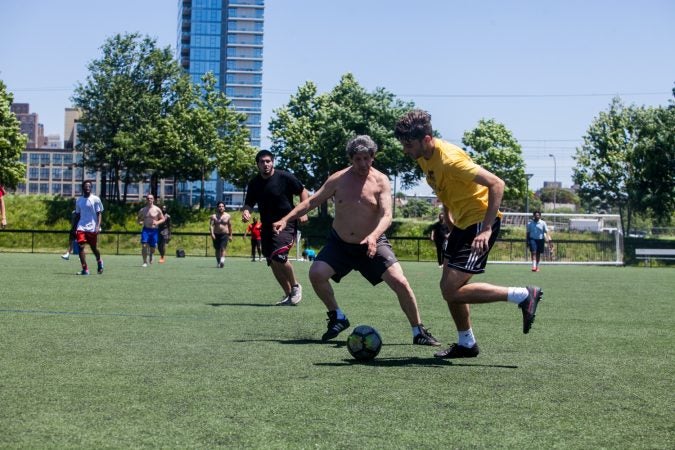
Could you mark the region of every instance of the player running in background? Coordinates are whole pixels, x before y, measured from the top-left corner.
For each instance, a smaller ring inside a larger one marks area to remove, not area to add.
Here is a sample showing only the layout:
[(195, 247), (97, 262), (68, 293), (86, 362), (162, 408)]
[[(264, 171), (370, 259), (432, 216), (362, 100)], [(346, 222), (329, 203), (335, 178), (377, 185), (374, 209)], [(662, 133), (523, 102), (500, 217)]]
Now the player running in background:
[[(284, 293), (284, 297), (276, 304), (282, 306), (296, 305), (302, 300), (302, 287), (297, 281), (293, 268), (288, 258), (288, 253), (294, 244), (297, 227), (296, 221), (288, 221), (284, 229), (275, 234), (272, 229), (272, 224), (283, 217), (293, 209), (293, 195), (299, 195), (301, 201), (306, 200), (309, 195), (301, 182), (292, 173), (274, 168), (274, 155), (268, 150), (260, 150), (256, 156), (256, 163), (259, 173), (249, 183), (242, 213), (242, 220), (245, 224), (250, 220), (254, 205), (258, 205), (262, 227), (261, 231), (262, 243), (262, 253)], [(306, 222), (308, 216), (304, 215), (299, 218), (300, 222)]]
[(146, 205), (138, 211), (138, 223), (142, 225), (141, 238), (143, 267), (147, 267), (148, 265), (153, 263), (153, 256), (158, 242), (159, 226), (164, 222), (165, 218), (160, 208), (154, 204), (154, 197), (151, 193), (146, 195)]
[(441, 280), (441, 289), (443, 297), (447, 303), (458, 333), (459, 341), (434, 355), (440, 358), (457, 358), (476, 357), (480, 351), (473, 334), (470, 317), (470, 304), (506, 301), (517, 304), (523, 312), (523, 332), (528, 333), (534, 320), (537, 306), (542, 297), (542, 290), (537, 286), (519, 287), (503, 287), (485, 283), (468, 283), (473, 276), (484, 272), (489, 252), (498, 236), (501, 222), (500, 204), (503, 196), (504, 182), (494, 174), (475, 164), (461, 148), (434, 137), (430, 114), (421, 110), (412, 110), (398, 120), (395, 130), (395, 137), (402, 143), (404, 153), (416, 160), (426, 176), (427, 181), (443, 204), (450, 233), (444, 255), (445, 264)]
[(336, 301), (330, 278), (338, 282), (352, 270), (358, 270), (373, 286), (383, 281), (396, 293), (399, 303), (411, 326), (414, 344), (436, 346), (440, 344), (422, 324), (414, 294), (384, 233), (392, 223), (392, 201), (391, 188), (388, 177), (372, 167), (377, 146), (369, 136), (362, 135), (350, 140), (346, 148), (351, 165), (331, 175), (315, 194), (298, 204), (294, 209), (273, 225), (275, 232), (283, 231), (289, 222), (317, 207), (329, 199), (334, 197), (335, 215), (328, 240), (312, 264), (309, 274), (314, 290), (327, 308), (328, 321), (327, 330), (322, 337), (323, 341), (330, 340), (349, 327), (350, 323)]
[(89, 272), (86, 259), (85, 244), (89, 244), (92, 252), (96, 256), (98, 274), (102, 274), (104, 269), (100, 253), (97, 247), (97, 237), (101, 230), (101, 221), (102, 213), (104, 209), (100, 198), (91, 193), (92, 185), (92, 181), (86, 180), (82, 183), (82, 196), (77, 199), (75, 209), (76, 233), (76, 237), (79, 248), (79, 256), (82, 268), (79, 275), (89, 275)]
[(230, 214), (225, 212), (225, 203), (221, 201), (216, 204), (216, 212), (210, 216), (209, 223), (210, 234), (212, 239), (213, 246), (215, 250), (215, 256), (217, 263), (217, 267), (223, 268), (225, 260), (227, 246), (232, 239), (232, 227)]

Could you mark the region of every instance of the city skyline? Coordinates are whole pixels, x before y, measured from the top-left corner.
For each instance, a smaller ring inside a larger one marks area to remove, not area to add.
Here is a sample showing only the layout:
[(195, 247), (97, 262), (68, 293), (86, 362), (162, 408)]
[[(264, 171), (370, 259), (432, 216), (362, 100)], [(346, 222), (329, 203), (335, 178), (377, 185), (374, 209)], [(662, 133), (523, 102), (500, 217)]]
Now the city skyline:
[[(332, 89), (344, 73), (351, 72), (368, 91), (382, 86), (403, 100), (411, 100), (432, 114), (434, 126), (444, 138), (459, 144), (463, 133), (475, 127), (481, 118), (491, 118), (505, 124), (522, 146), (527, 173), (533, 173), (529, 188), (535, 190), (555, 178), (566, 187), (571, 185), (572, 156), (593, 118), (606, 109), (615, 94), (627, 104), (665, 106), (670, 102), (675, 72), (675, 62), (671, 56), (675, 33), (669, 24), (675, 19), (675, 3), (666, 1), (648, 0), (639, 4), (627, 1), (566, 2), (562, 4), (543, 4), (533, 1), (485, 2), (475, 6), (437, 0), (423, 0), (411, 8), (409, 2), (374, 0), (370, 2), (345, 1), (334, 4), (304, 0), (266, 1), (262, 119), (262, 147), (269, 145), (267, 125), (271, 116), (307, 79), (316, 83), (320, 93)], [(18, 103), (28, 103), (44, 125), (44, 134), (63, 133), (64, 114), (75, 83), (85, 81), (87, 64), (100, 56), (99, 46), (114, 33), (139, 32), (156, 38), (160, 47), (171, 46), (175, 51), (177, 3), (155, 0), (133, 3), (121, 0), (112, 5), (70, 0), (56, 4), (43, 0), (29, 4), (11, 0), (0, 7), (7, 21), (0, 34), (6, 44), (0, 50), (0, 76)], [(35, 25), (29, 33), (22, 33), (29, 20)], [(416, 190), (422, 195), (430, 190), (423, 185)], [(50, 29), (52, 22), (65, 25)]]

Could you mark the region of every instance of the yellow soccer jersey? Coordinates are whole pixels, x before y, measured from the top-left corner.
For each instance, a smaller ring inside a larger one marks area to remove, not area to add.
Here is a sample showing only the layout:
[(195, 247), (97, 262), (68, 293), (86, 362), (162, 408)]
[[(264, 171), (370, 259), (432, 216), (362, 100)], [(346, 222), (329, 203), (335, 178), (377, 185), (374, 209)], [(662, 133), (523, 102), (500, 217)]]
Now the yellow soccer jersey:
[(488, 188), (473, 181), (479, 169), (478, 165), (473, 162), (467, 153), (457, 146), (439, 139), (434, 139), (435, 147), (431, 158), (427, 161), (423, 156), (416, 160), (425, 174), (428, 183), (448, 210), (455, 226), (464, 230), (471, 225), (483, 221), (488, 206)]

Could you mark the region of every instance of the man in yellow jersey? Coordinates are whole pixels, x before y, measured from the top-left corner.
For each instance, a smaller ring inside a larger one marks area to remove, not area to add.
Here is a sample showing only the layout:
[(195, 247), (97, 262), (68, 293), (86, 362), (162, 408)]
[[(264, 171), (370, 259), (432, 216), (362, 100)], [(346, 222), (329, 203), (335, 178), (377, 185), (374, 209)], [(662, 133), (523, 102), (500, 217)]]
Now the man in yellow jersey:
[(444, 267), (440, 285), (443, 297), (447, 303), (458, 332), (458, 342), (433, 355), (440, 358), (465, 358), (478, 356), (479, 349), (472, 331), (469, 304), (505, 301), (517, 304), (523, 314), (523, 333), (528, 333), (534, 320), (537, 306), (542, 297), (543, 290), (537, 286), (519, 287), (505, 287), (482, 283), (468, 283), (473, 275), (484, 272), (489, 252), (498, 237), (502, 215), (499, 209), (504, 190), (504, 182), (497, 176), (474, 163), (461, 148), (433, 136), (430, 113), (420, 110), (412, 110), (398, 120), (395, 130), (395, 137), (402, 143), (404, 153), (416, 160), (426, 176), (427, 181), (443, 204), (450, 233), (444, 255)]

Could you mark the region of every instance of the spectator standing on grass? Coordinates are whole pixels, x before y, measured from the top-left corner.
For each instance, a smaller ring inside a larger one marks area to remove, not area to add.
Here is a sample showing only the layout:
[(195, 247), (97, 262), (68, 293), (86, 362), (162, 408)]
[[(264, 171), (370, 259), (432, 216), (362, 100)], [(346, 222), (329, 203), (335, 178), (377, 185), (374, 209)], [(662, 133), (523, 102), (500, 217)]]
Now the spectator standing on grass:
[(232, 239), (232, 227), (230, 214), (225, 212), (225, 205), (222, 201), (217, 203), (216, 208), (216, 213), (212, 215), (209, 220), (210, 228), (210, 233), (215, 251), (215, 255), (217, 263), (217, 267), (223, 268), (228, 244)]
[(442, 268), (443, 260), (443, 254), (445, 243), (449, 235), (449, 228), (444, 218), (444, 214), (440, 213), (438, 216), (438, 221), (433, 224), (431, 230), (430, 236), (430, 240), (434, 242), (436, 249), (438, 265)]
[(159, 224), (158, 229), (158, 249), (160, 254), (160, 258), (159, 263), (161, 264), (165, 262), (166, 246), (171, 240), (171, 217), (168, 213), (168, 209), (166, 204), (162, 205), (161, 209), (165, 220)]
[(92, 182), (86, 179), (82, 184), (82, 196), (77, 199), (75, 209), (77, 225), (76, 228), (76, 237), (79, 248), (79, 256), (82, 268), (78, 275), (89, 275), (89, 272), (86, 259), (85, 245), (88, 244), (97, 261), (97, 270), (98, 274), (102, 274), (104, 268), (100, 253), (97, 246), (97, 239), (101, 229), (102, 213), (104, 209), (100, 198), (91, 193), (92, 187)]
[[(259, 173), (249, 183), (242, 213), (242, 220), (245, 224), (250, 220), (253, 209), (257, 203), (260, 212), (262, 247), (262, 252), (284, 294), (281, 300), (275, 303), (280, 306), (298, 305), (302, 298), (302, 287), (297, 281), (292, 265), (288, 258), (288, 254), (294, 243), (297, 229), (297, 221), (287, 221), (285, 229), (273, 232), (272, 224), (280, 219), (293, 209), (293, 196), (298, 195), (301, 201), (305, 200), (310, 196), (302, 184), (292, 173), (274, 168), (274, 155), (268, 150), (260, 150), (257, 154), (255, 160)], [(298, 219), (302, 223), (307, 222), (307, 216), (303, 215)]]
[(142, 267), (146, 267), (153, 262), (154, 253), (157, 246), (159, 233), (159, 226), (164, 222), (165, 218), (160, 208), (154, 204), (154, 197), (151, 193), (146, 195), (146, 205), (138, 212), (138, 223), (142, 225), (141, 237), (142, 253)]
[(262, 226), (261, 222), (258, 221), (256, 217), (253, 217), (252, 222), (247, 227), (243, 237), (245, 239), (248, 234), (250, 234), (251, 254), (251, 261), (254, 262), (256, 261), (256, 251), (258, 256), (258, 261), (262, 260), (261, 234)]
[(322, 341), (330, 340), (349, 327), (350, 323), (343, 311), (338, 306), (330, 280), (338, 282), (352, 270), (358, 270), (373, 286), (383, 281), (395, 292), (400, 305), (412, 328), (413, 344), (437, 346), (441, 345), (422, 324), (414, 293), (384, 233), (392, 223), (392, 204), (391, 187), (387, 176), (372, 167), (377, 146), (369, 136), (361, 135), (350, 140), (345, 150), (352, 165), (331, 175), (313, 195), (300, 203), (291, 211), (273, 225), (274, 232), (282, 232), (288, 224), (333, 197), (335, 206), (335, 214), (328, 240), (311, 265), (309, 274), (314, 290), (327, 308), (327, 330), (322, 337)]
[(545, 221), (541, 217), (540, 211), (535, 211), (532, 218), (528, 223), (526, 227), (526, 238), (531, 255), (532, 267), (532, 272), (538, 272), (540, 271), (539, 267), (541, 256), (545, 249), (546, 242), (551, 249), (552, 245), (552, 241)]
[(505, 287), (484, 283), (468, 283), (473, 276), (484, 272), (489, 253), (499, 234), (502, 215), (499, 210), (505, 184), (500, 178), (473, 162), (463, 149), (434, 137), (429, 113), (415, 108), (400, 118), (395, 127), (395, 137), (402, 143), (404, 153), (416, 160), (426, 176), (427, 181), (442, 202), (450, 233), (444, 253), (444, 266), (440, 285), (443, 298), (447, 303), (458, 333), (458, 342), (433, 355), (440, 358), (465, 358), (478, 356), (479, 350), (472, 329), (470, 317), (470, 304), (504, 301), (515, 303), (522, 311), (524, 333), (528, 333), (534, 320), (537, 306), (543, 294), (541, 288), (535, 286), (521, 287)]

